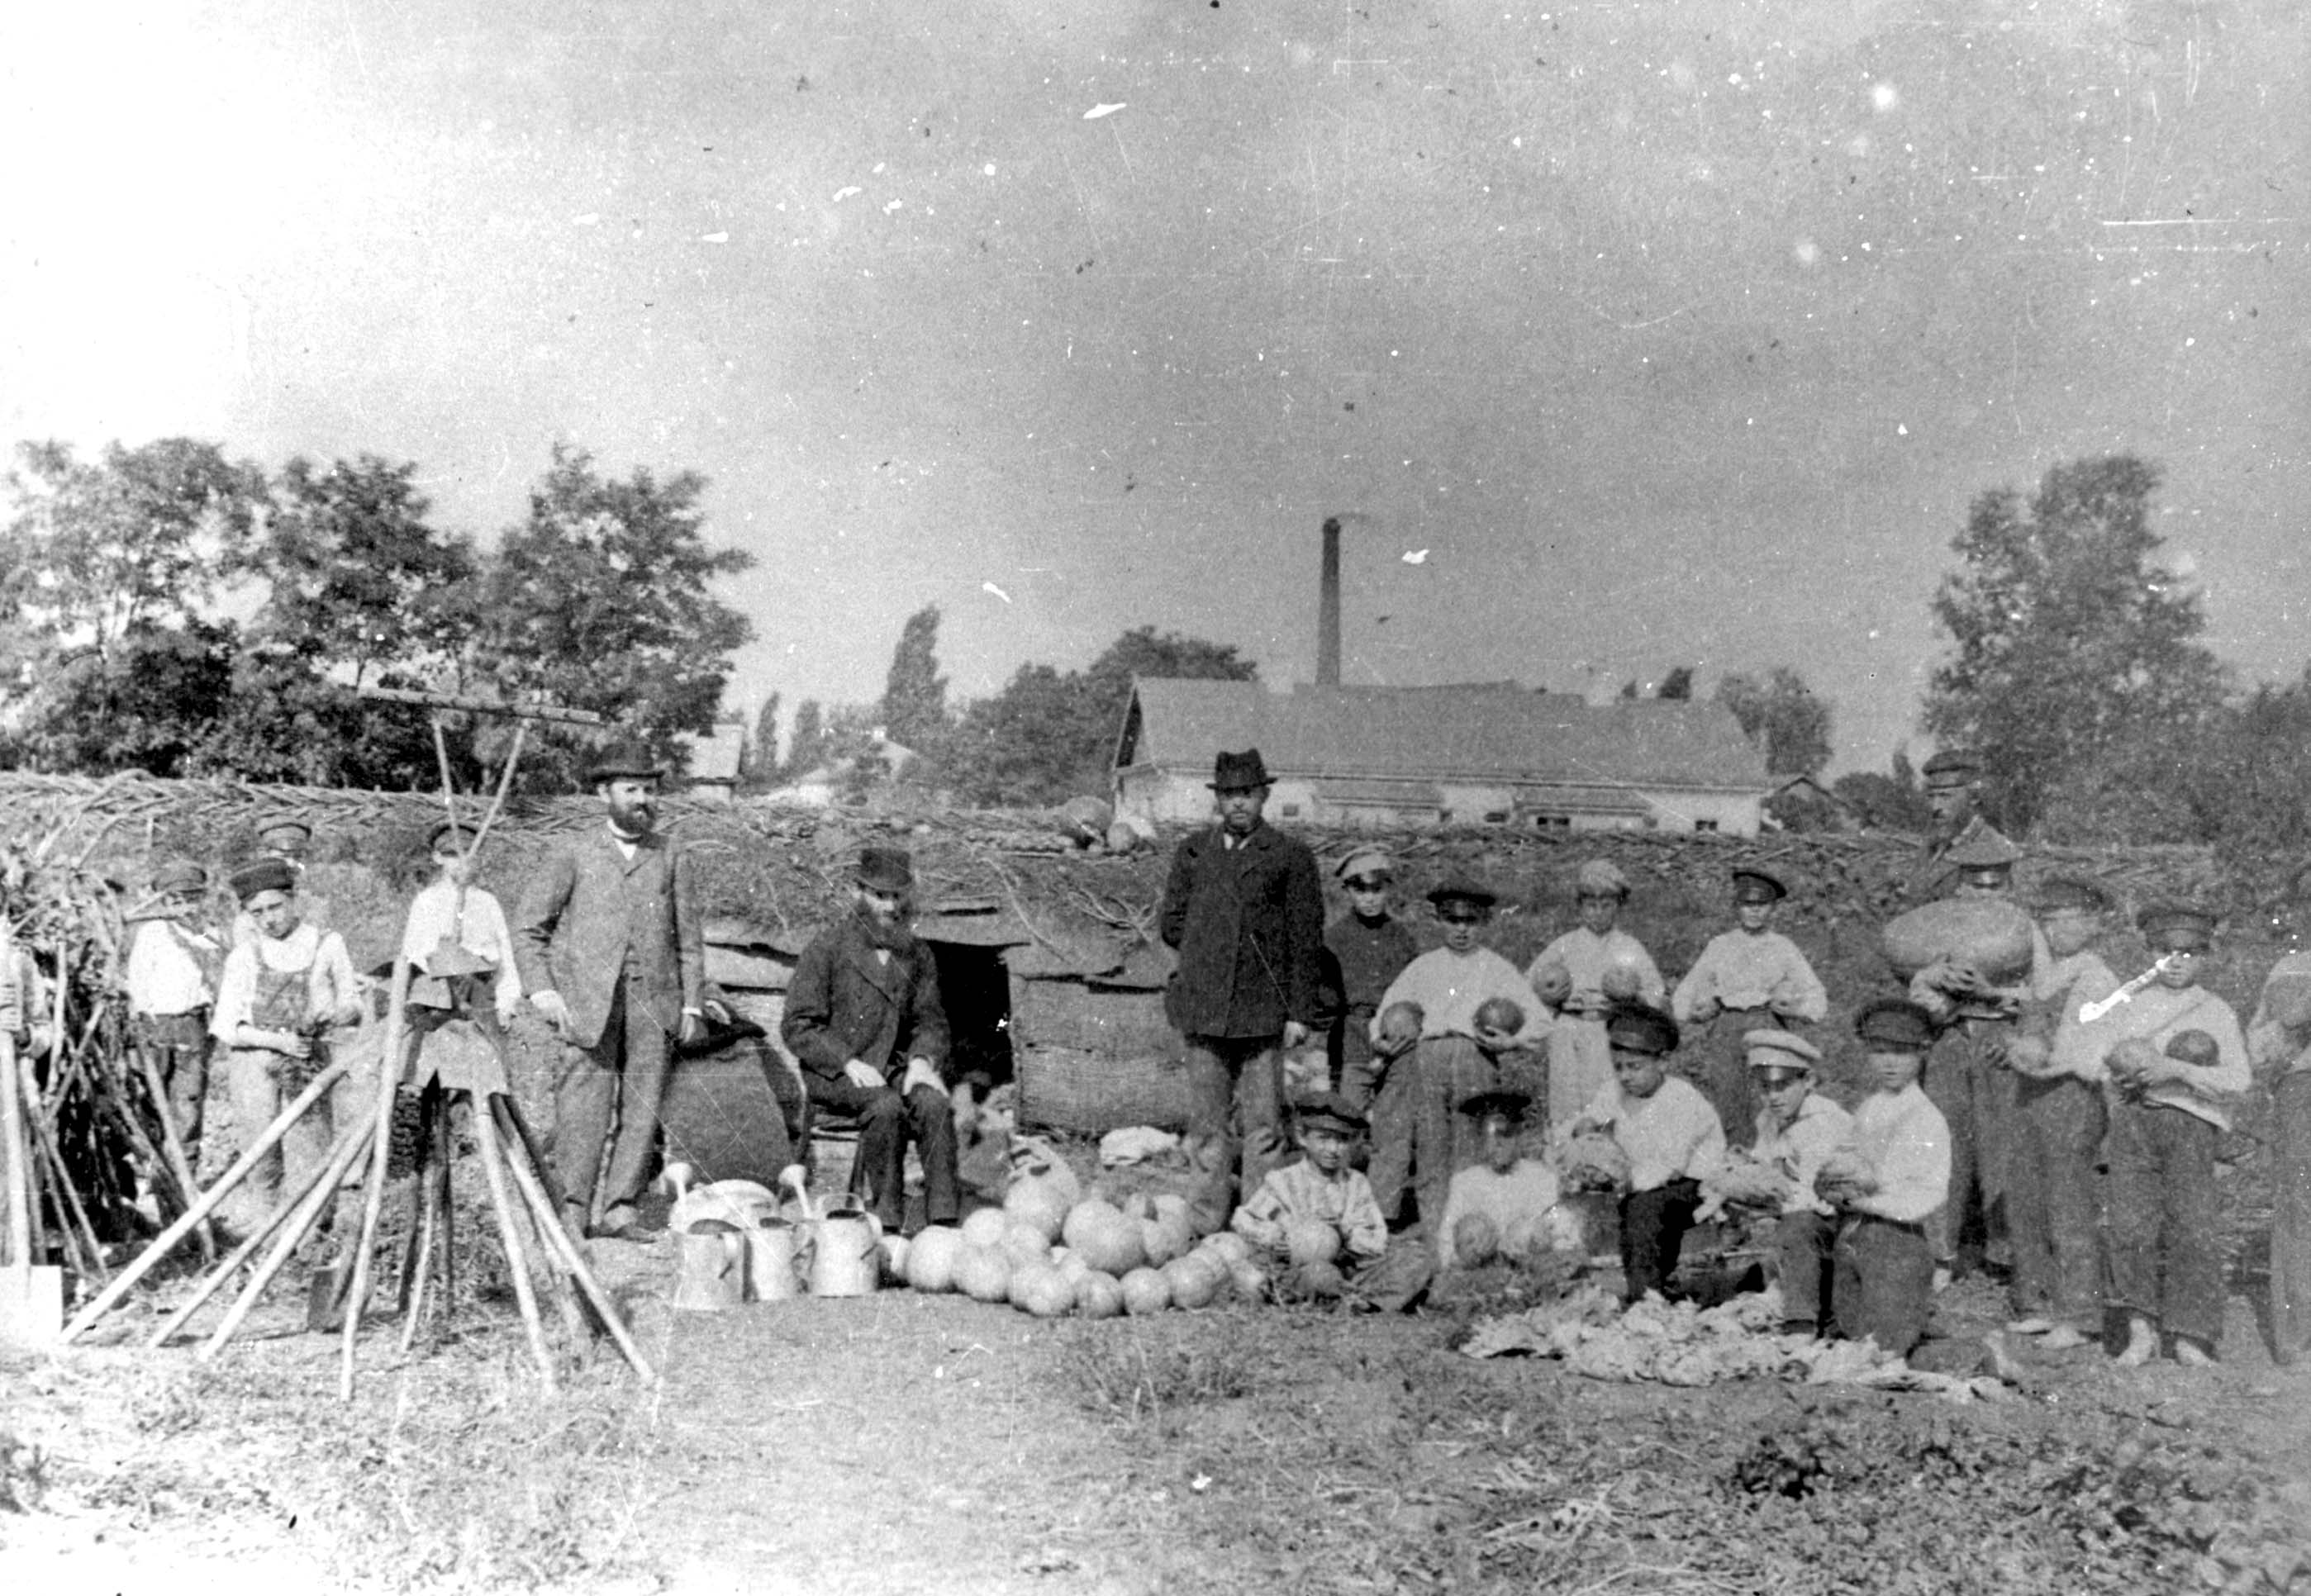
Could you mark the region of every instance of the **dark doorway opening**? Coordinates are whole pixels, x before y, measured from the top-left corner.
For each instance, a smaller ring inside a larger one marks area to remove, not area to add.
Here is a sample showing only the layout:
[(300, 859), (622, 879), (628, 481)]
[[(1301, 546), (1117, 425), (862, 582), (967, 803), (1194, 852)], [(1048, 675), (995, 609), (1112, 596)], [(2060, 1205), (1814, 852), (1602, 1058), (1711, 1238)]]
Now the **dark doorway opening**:
[(1012, 1081), (1016, 1072), (1012, 1048), (1009, 981), (1002, 948), (932, 940), (928, 943), (934, 955), (941, 999), (950, 1031), (950, 1078), (957, 1083), (977, 1076), (988, 1088)]

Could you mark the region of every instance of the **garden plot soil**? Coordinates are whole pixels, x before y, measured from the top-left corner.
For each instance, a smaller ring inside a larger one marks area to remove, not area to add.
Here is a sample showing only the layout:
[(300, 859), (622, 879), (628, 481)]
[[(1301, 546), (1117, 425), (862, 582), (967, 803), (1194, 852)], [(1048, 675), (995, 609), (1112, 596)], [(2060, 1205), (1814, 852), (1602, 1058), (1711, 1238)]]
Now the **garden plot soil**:
[[(355, 1402), (335, 1400), (336, 1341), (295, 1332), (284, 1303), (214, 1363), (107, 1347), (0, 1365), (4, 1478), (19, 1512), (0, 1510), (0, 1583), (18, 1590), (279, 1589), (1053, 1592), (1435, 1591), (2311, 1591), (2311, 1376), (2269, 1367), (2242, 1301), (2219, 1370), (2119, 1372), (2091, 1352), (2021, 1361), (2022, 1393), (1980, 1405), (1746, 1382), (1697, 1391), (1594, 1383), (1539, 1361), (1468, 1359), (1451, 1347), (1469, 1316), (1513, 1303), (1508, 1282), (1480, 1278), (1430, 1315), (1399, 1321), (1247, 1306), (1102, 1323), (1034, 1321), (1007, 1310), (902, 1292), (691, 1316), (663, 1306), (676, 1249), (664, 1241), (597, 1248), (664, 1381), (645, 1390), (606, 1351), (541, 1394), (506, 1303), (484, 1295), (405, 1361), (382, 1325), (366, 1337)], [(1964, 1284), (1943, 1303), (1944, 1356), (1971, 1356), (1999, 1306), (1986, 1288)]]

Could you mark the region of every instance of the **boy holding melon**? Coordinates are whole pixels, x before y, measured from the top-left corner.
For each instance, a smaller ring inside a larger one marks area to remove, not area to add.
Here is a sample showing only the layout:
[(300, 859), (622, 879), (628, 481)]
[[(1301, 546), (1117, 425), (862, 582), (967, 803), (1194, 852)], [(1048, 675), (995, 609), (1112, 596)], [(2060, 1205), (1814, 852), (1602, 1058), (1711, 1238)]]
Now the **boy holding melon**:
[(1402, 1237), (1391, 1243), (1369, 1182), (1348, 1164), (1354, 1143), (1367, 1127), (1364, 1116), (1338, 1095), (1325, 1094), (1301, 1103), (1295, 1113), (1295, 1140), (1303, 1157), (1270, 1173), (1233, 1216), (1230, 1228), (1278, 1260), (1277, 1284), (1286, 1295), (1324, 1300), (1351, 1297), (1363, 1306), (1398, 1312), (1410, 1311), (1425, 1296), (1433, 1269), (1425, 1246)]

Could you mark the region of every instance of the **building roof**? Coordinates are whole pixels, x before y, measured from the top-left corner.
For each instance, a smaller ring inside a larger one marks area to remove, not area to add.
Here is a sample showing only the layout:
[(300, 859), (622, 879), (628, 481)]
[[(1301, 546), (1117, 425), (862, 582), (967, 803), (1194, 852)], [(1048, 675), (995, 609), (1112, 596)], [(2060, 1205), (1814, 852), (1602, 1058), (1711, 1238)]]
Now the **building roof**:
[(1577, 695), (1528, 691), (1511, 684), (1428, 688), (1301, 687), (1287, 694), (1272, 693), (1255, 682), (1138, 678), (1119, 746), (1118, 765), (1208, 772), (1217, 752), (1257, 747), (1275, 776), (1344, 781), (1474, 780), (1510, 784), (1768, 789), (1764, 754), (1722, 706), (1705, 702), (1623, 699), (1593, 707)]

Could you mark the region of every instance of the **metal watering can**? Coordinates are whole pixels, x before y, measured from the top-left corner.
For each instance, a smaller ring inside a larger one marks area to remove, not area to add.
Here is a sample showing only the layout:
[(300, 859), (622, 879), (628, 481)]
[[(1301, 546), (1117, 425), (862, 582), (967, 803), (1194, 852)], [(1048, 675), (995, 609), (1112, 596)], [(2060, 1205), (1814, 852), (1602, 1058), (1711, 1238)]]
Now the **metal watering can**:
[(852, 1205), (823, 1213), (807, 1225), (813, 1233), (807, 1274), (809, 1293), (815, 1296), (846, 1297), (870, 1295), (877, 1289), (883, 1262), (881, 1224), (873, 1217)]
[(812, 1227), (772, 1217), (745, 1234), (748, 1273), (746, 1299), (764, 1302), (789, 1299), (804, 1295), (815, 1250), (815, 1234)]
[(678, 1310), (713, 1312), (737, 1307), (745, 1300), (748, 1248), (746, 1234), (719, 1221), (709, 1221), (677, 1236), (680, 1248), (676, 1282), (668, 1304)]

